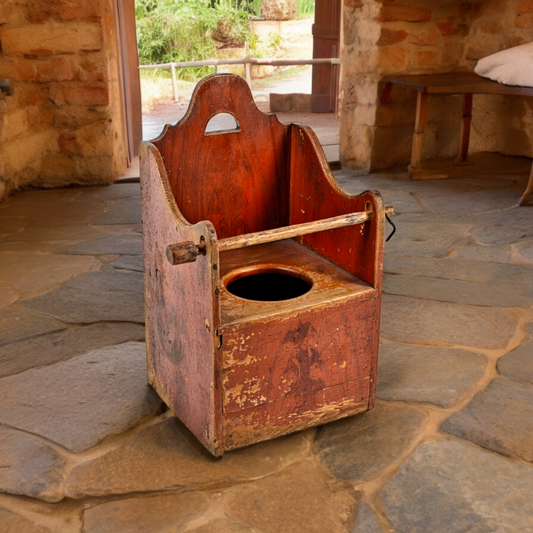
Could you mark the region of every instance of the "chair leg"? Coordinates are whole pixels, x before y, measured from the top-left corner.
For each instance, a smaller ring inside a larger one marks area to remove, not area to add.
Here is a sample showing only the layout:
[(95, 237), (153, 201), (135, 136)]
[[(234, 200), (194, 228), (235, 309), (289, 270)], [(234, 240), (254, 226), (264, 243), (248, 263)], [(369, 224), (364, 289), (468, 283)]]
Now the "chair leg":
[(421, 168), (421, 164), (423, 143), (424, 133), (427, 120), (427, 101), (428, 97), (427, 93), (422, 92), (418, 92), (417, 97), (417, 106), (412, 148), (411, 161), (409, 170), (415, 170)]
[(465, 94), (464, 96), (463, 113), (461, 121), (460, 139), (458, 155), (458, 161), (463, 162), (467, 161), (472, 117), (473, 95), (471, 94)]

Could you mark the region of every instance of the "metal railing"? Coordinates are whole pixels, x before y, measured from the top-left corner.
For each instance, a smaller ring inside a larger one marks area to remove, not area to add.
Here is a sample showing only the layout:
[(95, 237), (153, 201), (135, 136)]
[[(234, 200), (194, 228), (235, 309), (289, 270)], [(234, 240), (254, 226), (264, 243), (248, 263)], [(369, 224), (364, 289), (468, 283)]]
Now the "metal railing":
[(239, 65), (241, 64), (245, 66), (245, 75), (247, 83), (251, 86), (252, 76), (252, 65), (282, 66), (307, 65), (329, 64), (336, 66), (340, 66), (340, 58), (327, 58), (305, 59), (301, 60), (293, 59), (272, 59), (244, 57), (235, 59), (219, 59), (198, 61), (182, 62), (172, 62), (154, 65), (139, 65), (139, 69), (154, 69), (171, 70), (172, 78), (174, 100), (178, 101), (178, 93), (176, 73), (176, 68), (184, 68), (210, 66), (214, 66), (216, 73), (219, 65)]

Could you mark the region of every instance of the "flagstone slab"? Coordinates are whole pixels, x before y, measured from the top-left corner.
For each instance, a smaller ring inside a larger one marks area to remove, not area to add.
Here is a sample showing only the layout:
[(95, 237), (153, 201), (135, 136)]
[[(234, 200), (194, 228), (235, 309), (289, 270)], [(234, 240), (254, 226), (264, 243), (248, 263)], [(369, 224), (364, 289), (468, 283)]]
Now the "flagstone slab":
[(2, 216), (2, 211), (0, 208), (0, 234), (11, 234), (20, 232), (28, 225), (29, 221), (29, 217), (17, 216)]
[(24, 309), (2, 309), (0, 312), (0, 346), (48, 333), (59, 331), (66, 328), (66, 326), (53, 318)]
[(423, 411), (413, 406), (392, 404), (385, 402), (378, 402), (372, 410), (322, 426), (319, 430), (314, 445), (314, 450), (328, 470), (336, 477), (340, 479), (360, 482), (374, 479), (382, 474), (393, 465), (407, 452), (422, 429), (427, 417)]
[(299, 532), (320, 533), (345, 533), (353, 527), (356, 504), (355, 495), (348, 485), (334, 481), (313, 461), (304, 461), (285, 468), (279, 475), (269, 476), (258, 481), (239, 485), (225, 491), (224, 496), (225, 510), (228, 517), (254, 528), (262, 533)]
[(408, 296), (428, 300), (493, 307), (528, 307), (533, 305), (533, 291), (530, 296), (524, 292), (509, 286), (501, 287), (493, 284), (481, 283), (473, 281), (451, 280), (411, 275), (395, 274), (385, 274), (383, 281), (383, 291), (389, 294)]
[(498, 360), (498, 371), (504, 375), (518, 380), (527, 382), (533, 385), (533, 322), (527, 324), (525, 330), (527, 337), (525, 341), (519, 346)]
[(0, 425), (0, 492), (27, 496), (50, 502), (60, 501), (63, 497), (63, 484), (65, 477), (67, 462), (66, 458), (44, 441), (29, 434)]
[(420, 445), (381, 490), (380, 495), (391, 530), (397, 533), (446, 533), (464, 531), (480, 533), (523, 532), (533, 531), (533, 467), (515, 462), (473, 446), (453, 441), (426, 442)]
[(384, 342), (380, 346), (379, 355), (377, 396), (385, 400), (395, 400), (411, 402), (427, 403), (446, 408), (453, 406), (457, 400), (476, 384), (484, 375), (486, 367), (486, 360), (484, 356), (464, 350), (434, 346), (424, 346), (402, 343)]
[(505, 188), (503, 187), (498, 190), (497, 195), (492, 189), (486, 189), (477, 191), (463, 192), (459, 194), (444, 195), (436, 197), (424, 197), (424, 202), (433, 212), (442, 213), (449, 215), (461, 215), (467, 213), (484, 213), (514, 207), (518, 202), (519, 198), (516, 191), (511, 187)]
[(0, 505), (0, 522), (3, 533), (55, 533), (52, 529), (38, 524), (28, 519), (23, 516), (8, 509), (2, 508)]
[(64, 330), (43, 335), (13, 343), (0, 346), (0, 377), (16, 374), (32, 368), (45, 366), (74, 357), (95, 349), (123, 343), (129, 341), (145, 341), (145, 329), (143, 325), (130, 323), (110, 322), (91, 324), (84, 326), (71, 326)]
[(529, 243), (519, 247), (515, 247), (516, 252), (520, 259), (525, 262), (531, 264), (533, 264), (533, 243), (529, 244)]
[(130, 270), (140, 272), (144, 272), (143, 255), (124, 255), (109, 264), (114, 268), (121, 269)]
[(495, 378), (484, 391), (478, 393), (468, 405), (444, 421), (440, 430), (455, 436), (472, 442), (490, 450), (508, 456), (517, 457), (533, 463), (533, 386), (507, 379)]
[(66, 242), (81, 242), (89, 240), (96, 239), (106, 234), (103, 231), (93, 226), (81, 225), (73, 225), (69, 226), (46, 228), (30, 228), (18, 233), (13, 234), (8, 236), (4, 239), (4, 243), (40, 243), (47, 242), (60, 243), (64, 247)]
[(144, 343), (130, 342), (100, 349), (46, 367), (28, 370), (19, 374), (0, 379), (0, 423), (44, 437), (74, 452), (80, 452), (95, 445), (108, 435), (121, 432), (160, 412), (162, 408), (162, 402), (148, 385), (146, 378), (146, 348)]
[(87, 323), (109, 321), (118, 321), (144, 323), (144, 304), (143, 277), (142, 273), (122, 270), (109, 269), (104, 271), (90, 272), (68, 281), (64, 286), (57, 290), (35, 298), (25, 300), (20, 304), (27, 308), (51, 315), (69, 323)]
[(244, 525), (224, 517), (222, 518), (216, 519), (204, 525), (194, 528), (194, 526), (188, 526), (194, 529), (187, 529), (188, 533), (257, 533), (261, 533), (262, 530), (250, 526)]
[(384, 273), (397, 274), (453, 280), (492, 284), (509, 287), (520, 285), (522, 291), (530, 287), (533, 276), (533, 266), (525, 264), (504, 264), (500, 262), (492, 262), (472, 260), (422, 258), (417, 258), (397, 256), (386, 256), (384, 263)]
[(493, 349), (501, 349), (505, 347), (515, 333), (518, 323), (514, 317), (504, 309), (483, 307), (469, 305), (418, 299), (400, 296), (384, 294), (382, 302), (381, 333), (382, 339), (418, 343), (433, 343), (447, 345), (457, 345)]
[(184, 527), (190, 520), (203, 513), (208, 508), (208, 495), (198, 492), (187, 492), (183, 493), (175, 493), (153, 496), (142, 496), (110, 501), (90, 507), (84, 512), (84, 533), (175, 533), (184, 531)]
[(356, 523), (351, 533), (383, 533), (383, 529), (382, 529), (374, 511), (364, 502), (360, 502), (358, 506)]
[(476, 261), (481, 261), (507, 264), (511, 261), (512, 255), (511, 248), (507, 245), (492, 246), (475, 244), (470, 244), (453, 252), (453, 259), (457, 260)]
[(102, 225), (123, 224), (133, 224), (141, 222), (141, 204), (140, 195), (131, 197), (108, 201), (105, 204), (105, 208), (104, 212), (93, 219), (93, 223)]
[(466, 245), (470, 240), (470, 231), (473, 226), (466, 224), (457, 224), (444, 221), (436, 222), (434, 217), (427, 220), (427, 214), (416, 221), (393, 219), (397, 227), (397, 231), (390, 241), (386, 243), (385, 248), (386, 254), (415, 257), (444, 257), (455, 249)]
[(140, 183), (126, 183), (116, 182), (108, 186), (84, 187), (79, 190), (79, 195), (73, 200), (77, 202), (84, 202), (88, 200), (101, 200), (105, 201), (114, 200), (136, 196), (140, 196)]
[(7, 307), (18, 300), (20, 296), (18, 292), (11, 288), (5, 288), (5, 287), (0, 290), (0, 309)]
[(138, 235), (113, 235), (70, 246), (60, 249), (58, 253), (67, 254), (92, 255), (114, 254), (137, 255), (142, 254), (142, 238), (140, 234)]
[(35, 252), (0, 252), (0, 292), (5, 288), (12, 288), (23, 294), (29, 294), (47, 291), (77, 276), (96, 268), (99, 264), (94, 258), (88, 257), (60, 255)]
[(529, 225), (521, 227), (507, 226), (492, 226), (477, 228), (472, 231), (472, 235), (479, 244), (486, 245), (500, 245), (515, 244), (533, 240), (533, 227)]
[(304, 434), (300, 433), (226, 453), (222, 459), (213, 458), (177, 418), (171, 417), (144, 429), (116, 449), (74, 468), (69, 479), (66, 493), (68, 497), (78, 499), (87, 496), (106, 496), (136, 492), (179, 489), (194, 490), (209, 486), (217, 486), (238, 483), (274, 474), (301, 457), (309, 450), (309, 443)]

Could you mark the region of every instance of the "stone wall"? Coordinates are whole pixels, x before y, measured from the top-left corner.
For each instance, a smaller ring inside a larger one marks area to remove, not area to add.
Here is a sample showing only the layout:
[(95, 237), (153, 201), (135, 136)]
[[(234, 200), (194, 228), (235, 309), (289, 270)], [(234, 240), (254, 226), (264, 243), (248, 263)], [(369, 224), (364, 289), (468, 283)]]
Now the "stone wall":
[(115, 34), (115, 19), (111, 0), (3, 0), (0, 10), (0, 78), (12, 78), (14, 87), (14, 95), (5, 97), (0, 104), (0, 160), (0, 200), (12, 190), (31, 185), (48, 187), (74, 184), (109, 183), (126, 169), (127, 159), (118, 74), (118, 55)]
[[(344, 0), (343, 23), (344, 44), (342, 55), (340, 122), (341, 156), (345, 164), (368, 170), (409, 163), (416, 99), (412, 91), (394, 87), (392, 104), (383, 105), (379, 102), (380, 80), (385, 75), (472, 71), (478, 59), (497, 51), (533, 40), (533, 0), (494, 0), (472, 1), (446, 0), (434, 3), (423, 0)], [(533, 119), (533, 103), (526, 98), (512, 97), (477, 96), (474, 100), (474, 117), (472, 127), (471, 151), (496, 151), (513, 155), (532, 155)], [(448, 157), (456, 154), (462, 98), (455, 96), (430, 98), (428, 124), (423, 157)]]

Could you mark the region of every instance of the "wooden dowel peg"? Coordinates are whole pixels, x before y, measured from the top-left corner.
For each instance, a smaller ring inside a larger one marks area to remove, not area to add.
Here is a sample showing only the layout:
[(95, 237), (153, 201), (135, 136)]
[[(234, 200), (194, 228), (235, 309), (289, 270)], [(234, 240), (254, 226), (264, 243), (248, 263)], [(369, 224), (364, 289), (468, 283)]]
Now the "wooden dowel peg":
[(166, 252), (167, 259), (171, 265), (177, 265), (194, 262), (197, 260), (198, 255), (205, 255), (206, 251), (205, 242), (198, 245), (192, 242), (185, 242), (183, 243), (173, 244), (168, 246)]

